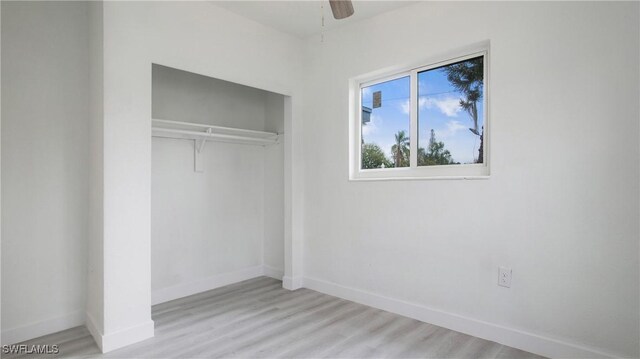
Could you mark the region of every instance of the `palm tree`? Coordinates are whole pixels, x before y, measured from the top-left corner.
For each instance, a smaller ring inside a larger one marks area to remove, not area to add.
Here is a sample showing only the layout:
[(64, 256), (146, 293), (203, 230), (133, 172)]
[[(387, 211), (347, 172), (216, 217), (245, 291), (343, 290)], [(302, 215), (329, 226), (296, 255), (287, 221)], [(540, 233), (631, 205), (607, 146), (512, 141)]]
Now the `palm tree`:
[(407, 136), (405, 131), (401, 130), (395, 136), (395, 143), (391, 149), (394, 161), (395, 167), (404, 167), (408, 166), (409, 158), (409, 138)]
[(478, 125), (478, 121), (477, 102), (482, 99), (483, 91), (483, 57), (476, 58), (456, 63), (444, 67), (443, 70), (447, 75), (448, 80), (453, 87), (465, 95), (465, 99), (460, 99), (460, 106), (470, 115), (474, 127), (469, 129), (476, 135), (480, 136)]
[(449, 65), (442, 69), (447, 75), (448, 80), (454, 88), (464, 94), (465, 98), (460, 100), (460, 105), (469, 115), (473, 123), (473, 128), (468, 128), (472, 133), (480, 137), (480, 142), (479, 153), (477, 163), (483, 163), (484, 128), (478, 129), (478, 116), (477, 103), (482, 100), (484, 79), (483, 76), (483, 57), (476, 58)]

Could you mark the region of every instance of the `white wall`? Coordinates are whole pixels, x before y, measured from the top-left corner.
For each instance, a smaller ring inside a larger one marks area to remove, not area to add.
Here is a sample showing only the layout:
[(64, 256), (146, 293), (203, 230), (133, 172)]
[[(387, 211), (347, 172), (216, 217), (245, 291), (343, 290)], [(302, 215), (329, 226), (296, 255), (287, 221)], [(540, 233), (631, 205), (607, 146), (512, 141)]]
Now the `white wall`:
[(206, 2), (105, 2), (103, 19), (104, 101), (104, 216), (103, 264), (104, 276), (104, 324), (92, 329), (92, 333), (105, 352), (146, 338), (154, 334), (150, 315), (151, 293), (151, 128), (151, 63), (159, 64), (291, 96), (291, 111), (285, 113), (284, 153), (292, 165), (285, 167), (285, 194), (289, 200), (285, 202), (286, 212), (295, 213), (285, 226), (285, 246), (297, 257), (295, 265), (285, 256), (285, 271), (291, 277), (301, 277), (302, 234), (302, 198), (302, 161), (300, 116), (301, 109), (299, 77), (301, 44), (299, 40), (240, 17)]
[[(305, 117), (305, 285), (391, 308), (405, 308), (407, 314), (547, 355), (582, 356), (601, 353), (638, 358), (639, 326), (639, 120), (639, 3), (444, 3), (428, 2), (397, 10), (348, 27), (326, 32), (324, 44), (314, 37), (308, 41), (312, 61), (306, 68), (310, 85), (309, 98), (319, 99)], [(487, 180), (348, 182), (348, 78), (391, 66), (416, 61), (490, 39), (491, 178)], [(513, 267), (513, 284), (509, 290), (496, 285), (500, 265)]]
[[(0, 5), (0, 69), (2, 60), (1, 62), (2, 57), (1, 55), (2, 51), (1, 29), (2, 8)], [(2, 210), (1, 201), (1, 189), (0, 191), (0, 242), (1, 244), (2, 232), (2, 218), (1, 214)], [(1, 133), (2, 105), (1, 106), (2, 101), (0, 100), (0, 140), (1, 142)], [(1, 162), (1, 144), (0, 146), (0, 188), (1, 188), (2, 178), (1, 174), (2, 170)], [(2, 312), (1, 305), (1, 299), (0, 301), (0, 324), (2, 319), (1, 312)], [(0, 343), (2, 342), (1, 323), (0, 325)], [(1, 274), (2, 270), (0, 264), (0, 284), (1, 282)], [(0, 298), (1, 298), (2, 292), (1, 283), (0, 286)], [(2, 80), (1, 69), (0, 71), (0, 84)], [(2, 91), (1, 90), (2, 86), (0, 85), (0, 98), (1, 100), (1, 95)], [(1, 255), (1, 246), (0, 244), (0, 257)]]
[(264, 176), (264, 149), (259, 146), (213, 142), (207, 143), (204, 150), (204, 173), (194, 172), (194, 141), (154, 138), (152, 158), (152, 232), (151, 252), (152, 296), (153, 303), (163, 302), (214, 288), (229, 283), (220, 277), (224, 275), (236, 277), (233, 282), (261, 275), (263, 230)]
[[(3, 23), (3, 50), (19, 49), (3, 65), (3, 73), (12, 72), (2, 86), (25, 90), (3, 97), (3, 116), (8, 130), (3, 132), (3, 186), (3, 220), (22, 225), (3, 227), (3, 251), (9, 260), (3, 260), (4, 266), (21, 262), (3, 273), (3, 307), (11, 311), (9, 289), (20, 289), (20, 307), (30, 305), (28, 316), (21, 311), (3, 318), (2, 329), (20, 326), (13, 338), (26, 338), (83, 323), (85, 294), (87, 325), (101, 348), (108, 351), (154, 335), (150, 318), (151, 286), (150, 264), (151, 194), (151, 63), (160, 63), (289, 95), (285, 116), (287, 133), (280, 148), (289, 159), (283, 190), (288, 199), (284, 205), (290, 214), (283, 234), (288, 244), (287, 271), (290, 277), (301, 278), (302, 178), (300, 131), (301, 94), (299, 85), (301, 41), (235, 15), (208, 3), (91, 3), (10, 4), (4, 1), (2, 7), (19, 9), (34, 8), (38, 11), (5, 11), (6, 23), (20, 31), (7, 31)], [(20, 252), (38, 255), (38, 260), (25, 261), (15, 256), (11, 244), (16, 244)], [(282, 257), (274, 259), (271, 253), (258, 261), (271, 263), (278, 273)], [(13, 103), (33, 114), (18, 122)], [(27, 232), (33, 239), (12, 243), (12, 233)], [(42, 226), (29, 222), (38, 211), (43, 214)], [(273, 227), (259, 231), (260, 237), (283, 230)], [(80, 106), (84, 110), (85, 124), (76, 126)], [(269, 167), (269, 179), (278, 177), (277, 164)], [(33, 106), (32, 93), (40, 93), (40, 105)], [(65, 165), (65, 173), (48, 171), (45, 178), (39, 171), (56, 170)], [(17, 279), (31, 280), (32, 286), (17, 285)], [(5, 203), (22, 207), (7, 212)], [(58, 202), (67, 208), (41, 206)], [(82, 40), (83, 51), (71, 46)], [(42, 39), (50, 40), (59, 47), (47, 46)], [(10, 193), (17, 186), (31, 190)], [(262, 162), (269, 162), (267, 154), (260, 154)], [(83, 77), (82, 86), (70, 85)], [(32, 271), (34, 264), (47, 264)], [(41, 258), (52, 253), (59, 255), (52, 258)], [(26, 278), (18, 271), (30, 271)], [(278, 232), (269, 238), (283, 237)], [(263, 204), (258, 211), (267, 211)]]
[[(264, 217), (263, 262), (265, 269), (265, 274), (278, 278), (282, 278), (284, 273), (284, 254), (285, 220), (284, 216), (285, 200), (284, 169), (284, 144), (282, 140), (276, 145), (265, 147), (264, 156)], [(280, 133), (284, 133), (284, 97), (278, 94), (268, 93), (266, 97), (265, 131)]]
[[(192, 294), (262, 274), (263, 262), (283, 272), (283, 176), (283, 155), (281, 145), (267, 147), (214, 142), (206, 142), (203, 153), (204, 173), (194, 172), (194, 141), (154, 138), (152, 147), (151, 246), (152, 302), (156, 303)], [(267, 118), (271, 127), (283, 127), (283, 96), (236, 84), (162, 66), (154, 66), (152, 116), (157, 119), (183, 121), (257, 130), (265, 130)], [(279, 193), (280, 198), (271, 198)]]
[[(104, 110), (103, 47), (104, 43), (103, 34), (103, 7), (101, 2), (95, 1), (89, 3), (89, 27), (90, 45), (89, 52), (90, 112), (89, 127), (90, 149), (89, 180), (89, 233), (87, 253), (88, 267), (87, 302), (85, 320), (90, 331), (104, 326), (104, 199)], [(102, 334), (94, 333), (94, 337), (98, 337)]]
[(153, 65), (153, 92), (152, 115), (155, 119), (159, 119), (218, 125), (219, 126), (259, 130), (264, 130), (266, 117), (267, 95), (266, 91), (221, 80), (159, 65)]
[(47, 2), (2, 2), (2, 8), (2, 224), (2, 343), (10, 343), (83, 324), (87, 277), (88, 198), (89, 130), (89, 64), (88, 5), (82, 2), (51, 3)]

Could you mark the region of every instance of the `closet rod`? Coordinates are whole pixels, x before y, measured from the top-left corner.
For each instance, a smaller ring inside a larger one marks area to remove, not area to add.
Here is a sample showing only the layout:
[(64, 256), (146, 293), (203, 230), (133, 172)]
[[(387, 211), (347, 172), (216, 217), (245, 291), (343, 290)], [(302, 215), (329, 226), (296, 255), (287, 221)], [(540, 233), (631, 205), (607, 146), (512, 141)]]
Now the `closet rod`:
[(258, 145), (270, 145), (278, 143), (280, 136), (278, 133), (241, 129), (194, 123), (153, 119), (152, 122), (152, 136), (157, 137), (199, 140), (238, 143)]
[[(265, 145), (275, 144), (278, 140), (278, 135), (274, 134), (272, 138), (261, 138), (226, 134), (212, 133), (175, 129), (159, 128), (153, 127), (153, 137), (175, 138), (190, 139), (197, 139), (218, 140), (224, 142), (240, 142), (248, 144)], [(172, 134), (179, 135), (185, 135), (183, 136), (172, 136)]]

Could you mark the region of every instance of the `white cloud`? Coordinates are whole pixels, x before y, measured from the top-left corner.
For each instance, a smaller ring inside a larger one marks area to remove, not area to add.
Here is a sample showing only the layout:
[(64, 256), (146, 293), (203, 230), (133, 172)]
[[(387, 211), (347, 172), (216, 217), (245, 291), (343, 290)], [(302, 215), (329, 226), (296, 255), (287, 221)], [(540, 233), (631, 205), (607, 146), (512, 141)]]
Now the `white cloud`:
[(460, 131), (467, 130), (467, 127), (456, 120), (451, 120), (446, 123), (446, 128), (442, 129), (435, 130), (435, 135), (438, 140), (442, 139), (446, 139), (454, 136)]
[[(419, 107), (422, 109), (430, 109), (437, 108), (445, 115), (449, 117), (457, 117), (458, 113), (463, 109), (460, 106), (460, 99), (453, 97), (448, 97), (443, 99), (439, 99), (428, 97), (420, 97), (419, 100)], [(409, 114), (410, 110), (410, 101), (406, 100), (400, 104), (400, 108), (403, 114)]]
[(457, 117), (458, 113), (463, 109), (460, 106), (460, 99), (453, 97), (448, 97), (443, 99), (439, 99), (428, 97), (421, 97), (419, 100), (419, 104), (420, 108), (431, 109), (435, 107), (439, 109), (442, 113), (449, 117)]
[(400, 104), (402, 113), (405, 114), (409, 114), (410, 110), (410, 100), (406, 100)]
[(362, 135), (365, 137), (373, 134), (377, 132), (379, 128), (379, 125), (383, 124), (382, 123), (382, 118), (379, 117), (373, 114), (371, 114), (370, 119), (370, 121), (362, 126)]
[(367, 98), (371, 96), (372, 92), (370, 87), (364, 87), (366, 88), (362, 88), (362, 98)]

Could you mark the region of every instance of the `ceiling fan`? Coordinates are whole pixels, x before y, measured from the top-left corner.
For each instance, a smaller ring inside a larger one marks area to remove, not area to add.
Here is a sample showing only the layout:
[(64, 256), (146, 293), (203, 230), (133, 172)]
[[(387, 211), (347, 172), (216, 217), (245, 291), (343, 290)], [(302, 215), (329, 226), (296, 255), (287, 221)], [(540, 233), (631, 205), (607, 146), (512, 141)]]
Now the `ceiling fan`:
[(329, 1), (334, 18), (338, 20), (346, 18), (354, 14), (354, 9), (351, 0), (329, 0)]

